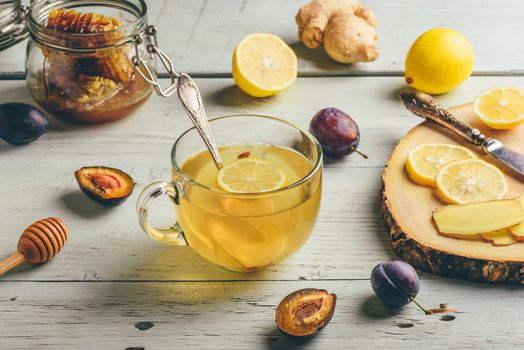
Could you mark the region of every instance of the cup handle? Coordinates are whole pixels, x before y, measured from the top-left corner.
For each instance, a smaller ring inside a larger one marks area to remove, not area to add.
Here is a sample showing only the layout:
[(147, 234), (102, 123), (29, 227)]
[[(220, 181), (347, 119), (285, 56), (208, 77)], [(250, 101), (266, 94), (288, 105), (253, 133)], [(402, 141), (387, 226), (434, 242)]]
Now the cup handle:
[(188, 245), (182, 230), (177, 222), (172, 227), (163, 228), (157, 228), (150, 225), (148, 219), (148, 214), (149, 208), (154, 199), (162, 195), (167, 195), (173, 198), (173, 199), (178, 206), (179, 189), (171, 183), (163, 181), (157, 181), (149, 184), (145, 186), (140, 195), (137, 202), (137, 212), (140, 225), (146, 234), (153, 239), (162, 243), (181, 246)]

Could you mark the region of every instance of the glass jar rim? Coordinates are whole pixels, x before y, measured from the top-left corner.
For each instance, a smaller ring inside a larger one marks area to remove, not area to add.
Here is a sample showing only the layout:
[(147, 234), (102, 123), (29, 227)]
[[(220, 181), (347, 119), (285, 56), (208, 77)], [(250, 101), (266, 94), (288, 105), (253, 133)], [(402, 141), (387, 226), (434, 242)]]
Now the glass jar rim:
[[(130, 42), (134, 40), (134, 35), (139, 33), (144, 29), (147, 24), (147, 5), (144, 0), (122, 0), (118, 1), (102, 0), (63, 0), (45, 4), (46, 0), (37, 0), (30, 3), (26, 18), (28, 30), (31, 37), (35, 41), (58, 50), (79, 52), (112, 47), (117, 47)], [(116, 29), (107, 32), (89, 33), (78, 33), (58, 32), (42, 24), (42, 20), (48, 17), (49, 13), (52, 9), (63, 8), (72, 8), (81, 6), (83, 5), (96, 6), (105, 6), (124, 10), (135, 16), (135, 21), (131, 21)], [(87, 48), (77, 47), (74, 48), (63, 45), (63, 40), (57, 40), (57, 37), (64, 38), (78, 39), (83, 38), (102, 38), (114, 34), (123, 32), (122, 39), (108, 45), (91, 46)]]
[(196, 128), (192, 127), (183, 132), (177, 139), (172, 147), (171, 156), (172, 167), (186, 178), (190, 184), (198, 186), (206, 190), (222, 195), (241, 197), (252, 197), (258, 195), (274, 195), (296, 187), (306, 182), (316, 175), (322, 167), (323, 161), (323, 152), (320, 143), (309, 133), (293, 123), (283, 119), (271, 116), (254, 114), (232, 114), (209, 119), (209, 123), (219, 122), (221, 120), (240, 117), (251, 117), (267, 119), (286, 124), (305, 136), (314, 144), (317, 158), (310, 172), (300, 179), (282, 188), (265, 192), (257, 193), (233, 193), (210, 187), (200, 183), (195, 180), (190, 176), (184, 173), (176, 159), (176, 154), (182, 140), (192, 131), (196, 130)]

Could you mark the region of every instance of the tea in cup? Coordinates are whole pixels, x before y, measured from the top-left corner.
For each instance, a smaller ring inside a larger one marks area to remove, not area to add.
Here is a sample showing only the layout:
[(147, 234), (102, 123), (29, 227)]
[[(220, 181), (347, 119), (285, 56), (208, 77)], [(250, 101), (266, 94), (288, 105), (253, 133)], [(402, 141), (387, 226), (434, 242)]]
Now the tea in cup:
[[(172, 153), (172, 180), (168, 182), (156, 182), (149, 185), (142, 191), (137, 206), (140, 223), (145, 232), (154, 239), (164, 243), (179, 245), (188, 245), (207, 260), (233, 271), (255, 271), (280, 262), (298, 250), (308, 239), (315, 225), (320, 205), (322, 173), (322, 153), (320, 145), (312, 136), (286, 121), (271, 117), (251, 115), (235, 115), (210, 120), (210, 124), (224, 167), (218, 170), (194, 127), (189, 129), (175, 143)], [(175, 207), (178, 222), (171, 227), (163, 229), (153, 228), (147, 220), (148, 209), (152, 199), (163, 194), (170, 196)]]

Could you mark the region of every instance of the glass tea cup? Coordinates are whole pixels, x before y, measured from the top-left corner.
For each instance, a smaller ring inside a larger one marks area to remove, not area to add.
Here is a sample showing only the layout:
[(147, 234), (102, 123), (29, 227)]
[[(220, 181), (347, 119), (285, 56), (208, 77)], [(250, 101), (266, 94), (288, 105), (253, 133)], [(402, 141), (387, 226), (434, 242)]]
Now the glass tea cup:
[[(160, 181), (151, 183), (144, 188), (137, 201), (137, 210), (141, 227), (153, 239), (163, 243), (182, 246), (188, 245), (206, 259), (227, 269), (241, 272), (256, 271), (284, 260), (298, 250), (308, 239), (315, 225), (320, 205), (322, 182), (322, 150), (315, 138), (287, 121), (272, 117), (256, 115), (232, 115), (209, 120), (210, 128), (226, 166), (237, 158), (231, 159), (231, 155), (248, 156), (253, 152), (253, 157), (274, 157), (278, 154), (285, 167), (296, 170), (300, 177), (281, 188), (265, 192), (244, 193), (226, 192), (219, 187), (201, 183), (194, 177), (216, 176), (217, 170), (197, 131), (194, 127), (183, 133), (174, 144), (172, 151), (172, 181)], [(175, 207), (177, 223), (167, 228), (155, 228), (148, 222), (148, 210), (154, 198), (168, 194)], [(251, 152), (241, 152), (248, 148)]]

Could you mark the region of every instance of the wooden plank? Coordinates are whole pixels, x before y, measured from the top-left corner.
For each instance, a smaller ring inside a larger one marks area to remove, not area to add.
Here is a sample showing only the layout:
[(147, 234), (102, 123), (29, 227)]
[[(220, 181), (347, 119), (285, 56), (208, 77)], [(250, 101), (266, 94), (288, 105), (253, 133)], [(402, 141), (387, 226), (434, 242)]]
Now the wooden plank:
[[(461, 1), (446, 0), (437, 2), (410, 0), (362, 0), (366, 5), (375, 11), (378, 21), (379, 47), (382, 55), (376, 62), (349, 66), (338, 64), (329, 59), (322, 50), (309, 50), (298, 41), (294, 15), (306, 0), (197, 0), (193, 1), (175, 0), (149, 0), (149, 23), (158, 26), (161, 46), (174, 61), (178, 70), (197, 74), (231, 74), (231, 57), (234, 47), (246, 35), (253, 32), (270, 32), (281, 36), (296, 52), (299, 59), (299, 71), (303, 75), (398, 74), (402, 72), (405, 55), (410, 45), (418, 35), (432, 27), (450, 27), (459, 30), (469, 38), (475, 50), (475, 71), (481, 74), (522, 74), (524, 70), (524, 51), (516, 49), (514, 38), (524, 35), (521, 19), (524, 15), (524, 8), (518, 0), (486, 1), (465, 0)], [(0, 70), (5, 73), (23, 72), (25, 45), (20, 44), (0, 54)]]
[[(164, 99), (153, 96), (143, 108), (129, 118), (110, 124), (86, 126), (68, 124), (52, 119), (52, 130), (35, 142), (20, 148), (0, 142), (0, 217), (2, 224), (0, 239), (0, 256), (5, 257), (13, 251), (21, 231), (34, 220), (52, 215), (62, 217), (70, 227), (71, 238), (64, 250), (53, 262), (35, 269), (23, 269), (2, 277), (8, 280), (176, 280), (265, 279), (294, 280), (299, 278), (316, 279), (367, 278), (373, 266), (379, 261), (392, 258), (379, 210), (380, 180), (382, 169), (394, 145), (419, 120), (404, 110), (396, 97), (403, 84), (399, 77), (345, 78), (303, 78), (287, 91), (268, 99), (255, 99), (242, 94), (233, 84), (232, 79), (197, 79), (210, 116), (247, 112), (280, 116), (306, 128), (312, 115), (321, 107), (336, 106), (350, 113), (360, 123), (362, 136), (361, 148), (371, 155), (368, 161), (355, 155), (339, 161), (326, 161), (323, 203), (315, 231), (305, 247), (287, 261), (258, 274), (235, 274), (211, 265), (188, 249), (167, 247), (149, 240), (138, 227), (135, 211), (135, 201), (140, 190), (147, 182), (157, 179), (168, 179), (170, 171), (169, 154), (175, 138), (190, 125), (176, 98)], [(91, 201), (80, 192), (73, 175), (74, 170), (87, 165), (109, 165), (128, 171), (138, 183), (135, 194), (122, 206), (109, 210)], [(474, 77), (456, 91), (441, 98), (442, 103), (448, 106), (470, 101), (484, 89), (497, 85), (520, 85), (520, 78), (500, 78)], [(0, 102), (15, 101), (31, 102), (23, 81), (2, 81), (0, 85)], [(154, 208), (159, 213), (152, 218), (157, 222), (171, 224), (173, 219), (172, 208), (167, 200), (159, 201)]]
[[(373, 294), (368, 280), (352, 281), (295, 282), (169, 283), (22, 283), (0, 282), (0, 311), (2, 315), (0, 338), (3, 347), (10, 350), (21, 349), (123, 349), (137, 347), (148, 349), (171, 348), (190, 349), (207, 349), (211, 346), (218, 349), (282, 349), (299, 348), (332, 349), (341, 347), (355, 349), (394, 349), (419, 347), (423, 344), (424, 349), (473, 349), (518, 348), (524, 346), (524, 322), (521, 290), (440, 279), (423, 281), (419, 301), (433, 308), (443, 301), (460, 311), (452, 321), (443, 321), (440, 315), (426, 316), (413, 305), (395, 311), (385, 308)], [(296, 340), (283, 335), (274, 326), (274, 311), (281, 298), (298, 288), (323, 288), (337, 294), (337, 306), (331, 323), (317, 336), (308, 340)], [(135, 323), (151, 322), (154, 327), (143, 331), (137, 330)]]

